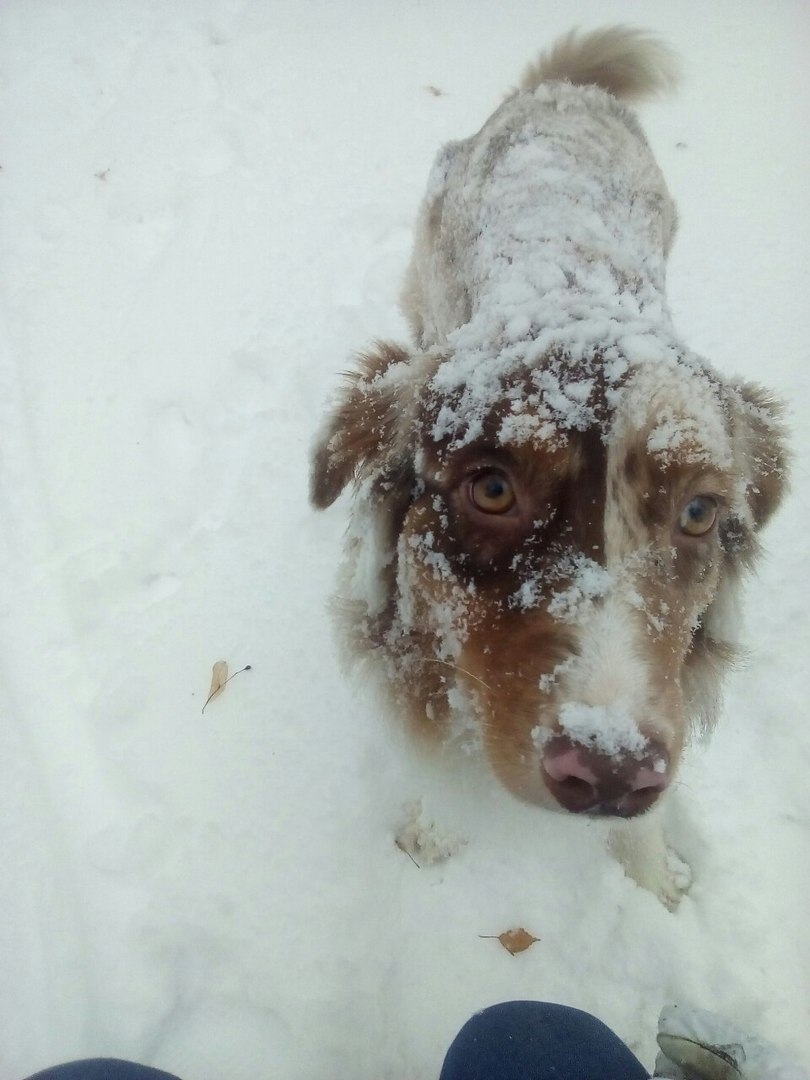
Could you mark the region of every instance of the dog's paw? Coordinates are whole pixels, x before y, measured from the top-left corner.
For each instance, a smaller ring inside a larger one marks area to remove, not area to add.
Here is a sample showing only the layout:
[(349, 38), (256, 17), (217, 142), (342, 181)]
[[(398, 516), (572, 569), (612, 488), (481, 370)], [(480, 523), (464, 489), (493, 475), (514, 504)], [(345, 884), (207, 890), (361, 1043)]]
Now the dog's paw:
[(689, 890), (693, 881), (693, 876), (691, 867), (674, 849), (667, 847), (667, 867), (668, 875), (679, 896), (685, 895)]
[(661, 879), (655, 891), (662, 903), (671, 911), (676, 910), (683, 896), (688, 892), (693, 880), (691, 868), (687, 862), (671, 848), (665, 847)]
[(630, 865), (623, 864), (627, 875), (641, 887), (655, 895), (667, 909), (674, 912), (692, 884), (692, 875), (690, 867), (679, 855), (666, 847), (660, 857), (643, 861), (633, 860)]
[(608, 842), (608, 849), (622, 866), (626, 874), (641, 887), (655, 895), (669, 911), (675, 911), (692, 884), (692, 872), (688, 864), (666, 844), (659, 825), (655, 822), (642, 821), (621, 827), (610, 834)]

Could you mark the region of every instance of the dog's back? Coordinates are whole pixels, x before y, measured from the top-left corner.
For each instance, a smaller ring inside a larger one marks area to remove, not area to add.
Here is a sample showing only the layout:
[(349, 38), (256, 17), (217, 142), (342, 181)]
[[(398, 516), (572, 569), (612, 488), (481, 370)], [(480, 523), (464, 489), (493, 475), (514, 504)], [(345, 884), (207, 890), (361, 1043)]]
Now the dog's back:
[[(572, 31), (526, 69), (519, 85), (474, 137), (446, 145), (436, 158), (417, 225), (413, 257), (403, 292), (403, 307), (421, 347), (441, 346), (457, 328), (468, 325), (477, 347), (489, 339), (493, 355), (502, 355), (505, 342), (535, 334), (535, 326), (526, 324), (523, 312), (532, 309), (532, 323), (550, 330), (571, 321), (572, 307), (611, 318), (616, 294), (635, 293), (648, 321), (665, 322), (664, 265), (675, 230), (677, 213), (636, 118), (619, 100), (636, 100), (667, 89), (676, 82), (677, 62), (669, 49), (649, 34), (618, 26), (582, 35)], [(584, 265), (592, 266), (591, 281), (583, 280)], [(496, 310), (498, 325), (483, 325)]]

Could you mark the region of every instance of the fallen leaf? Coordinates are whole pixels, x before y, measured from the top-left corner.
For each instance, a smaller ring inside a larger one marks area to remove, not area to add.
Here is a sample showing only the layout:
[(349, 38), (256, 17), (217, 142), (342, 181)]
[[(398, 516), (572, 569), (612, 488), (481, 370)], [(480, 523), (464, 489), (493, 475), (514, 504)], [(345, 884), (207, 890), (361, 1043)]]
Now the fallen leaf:
[(204, 713), (206, 706), (215, 698), (220, 695), (229, 681), (237, 675), (245, 671), (251, 670), (251, 665), (247, 665), (229, 677), (228, 672), (228, 665), (226, 661), (220, 660), (213, 665), (210, 691), (205, 703), (202, 708), (202, 712)]
[(228, 665), (226, 661), (220, 660), (213, 665), (212, 672), (212, 676), (209, 694), (202, 708), (203, 714), (208, 704), (215, 698), (221, 694), (228, 680)]
[(482, 938), (492, 939), (496, 937), (505, 949), (512, 955), (516, 955), (525, 951), (541, 939), (535, 937), (523, 928), (518, 928), (504, 932), (499, 935), (478, 935)]

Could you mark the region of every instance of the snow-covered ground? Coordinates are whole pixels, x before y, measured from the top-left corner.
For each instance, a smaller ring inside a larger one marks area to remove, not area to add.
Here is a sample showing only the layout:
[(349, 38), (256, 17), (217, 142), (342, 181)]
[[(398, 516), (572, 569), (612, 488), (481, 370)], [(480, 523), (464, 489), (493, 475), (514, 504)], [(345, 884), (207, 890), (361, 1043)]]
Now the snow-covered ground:
[[(527, 997), (567, 1002), (599, 1014), (651, 1065), (659, 1007), (677, 1000), (719, 1011), (810, 1060), (810, 870), (807, 551), (810, 460), (808, 138), (810, 16), (805, 0), (614, 0), (553, 5), (536, 0), (6, 0), (0, 9), (0, 511), (3, 569), (0, 722), (0, 1079), (13, 1080), (55, 1061), (98, 1053), (129, 1057), (199, 1079), (432, 1080), (451, 1036), (472, 1011), (500, 999)], [(566, 28), (631, 21), (661, 32), (684, 57), (685, 81), (677, 97), (643, 107), (642, 119), (682, 214), (668, 281), (676, 323), (691, 346), (722, 369), (766, 382), (789, 402), (795, 452), (793, 495), (767, 532), (768, 555), (747, 593), (749, 662), (730, 680), (723, 720), (711, 745), (691, 759), (675, 796), (675, 843), (694, 869), (695, 885), (674, 915), (625, 877), (587, 824), (520, 805), (474, 766), (457, 778), (414, 758), (371, 696), (340, 673), (326, 610), (347, 506), (316, 516), (306, 502), (309, 446), (324, 403), (351, 351), (376, 336), (405, 337), (396, 302), (414, 215), (435, 149), (478, 128), (533, 54)], [(448, 862), (418, 868), (393, 843), (404, 803), (420, 798), (439, 826), (468, 840)], [(518, 957), (483, 937), (523, 926), (540, 940)], [(201, 713), (215, 660), (244, 671)]]

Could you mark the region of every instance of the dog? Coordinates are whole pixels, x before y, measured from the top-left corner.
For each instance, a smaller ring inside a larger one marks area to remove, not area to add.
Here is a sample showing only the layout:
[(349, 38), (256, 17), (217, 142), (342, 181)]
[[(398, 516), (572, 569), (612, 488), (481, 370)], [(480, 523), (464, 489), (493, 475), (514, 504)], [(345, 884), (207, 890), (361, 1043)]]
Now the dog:
[(344, 620), (353, 655), (374, 664), (415, 734), (482, 746), (496, 776), (517, 797), (549, 808), (621, 823), (610, 844), (631, 877), (673, 907), (684, 886), (657, 825), (640, 827), (674, 782), (686, 743), (716, 720), (723, 674), (734, 657), (739, 585), (759, 553), (758, 534), (784, 496), (787, 454), (780, 405), (760, 386), (725, 379), (683, 343), (673, 327), (665, 292), (665, 266), (676, 229), (676, 209), (638, 121), (625, 104), (670, 88), (676, 80), (676, 57), (655, 37), (633, 28), (613, 27), (587, 33), (571, 32), (540, 57), (476, 135), (443, 147), (429, 177), (401, 299), (414, 341), (406, 347), (380, 341), (362, 355), (320, 431), (313, 457), (311, 501), (324, 509), (349, 485), (355, 490), (343, 584)]

